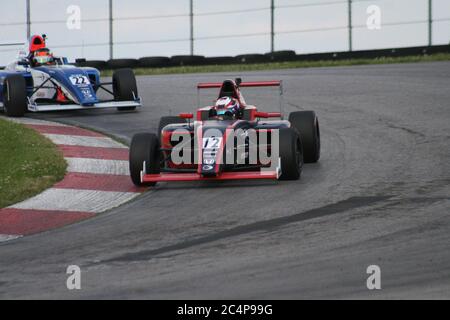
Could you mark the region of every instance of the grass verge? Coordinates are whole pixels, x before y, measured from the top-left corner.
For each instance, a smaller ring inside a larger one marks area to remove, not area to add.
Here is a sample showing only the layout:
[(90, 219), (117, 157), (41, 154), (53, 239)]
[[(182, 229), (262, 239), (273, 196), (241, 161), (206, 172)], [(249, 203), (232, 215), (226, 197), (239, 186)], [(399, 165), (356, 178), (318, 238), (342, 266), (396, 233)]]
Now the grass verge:
[(31, 129), (19, 124), (0, 119), (0, 209), (26, 199), (43, 191), (62, 179), (65, 174), (67, 165), (62, 154), (52, 142), (43, 136)]
[[(136, 75), (152, 75), (175, 74), (200, 73), (219, 72), (232, 72), (255, 71), (267, 70), (288, 69), (300, 68), (321, 67), (349, 66), (356, 65), (390, 64), (395, 63), (408, 63), (419, 62), (442, 61), (450, 61), (450, 53), (439, 53), (439, 54), (396, 57), (383, 57), (372, 59), (357, 59), (335, 60), (307, 61), (274, 62), (270, 63), (246, 64), (216, 65), (192, 66), (169, 67), (163, 68), (137, 68), (134, 70)], [(113, 70), (104, 70), (101, 75), (108, 76), (112, 76)]]

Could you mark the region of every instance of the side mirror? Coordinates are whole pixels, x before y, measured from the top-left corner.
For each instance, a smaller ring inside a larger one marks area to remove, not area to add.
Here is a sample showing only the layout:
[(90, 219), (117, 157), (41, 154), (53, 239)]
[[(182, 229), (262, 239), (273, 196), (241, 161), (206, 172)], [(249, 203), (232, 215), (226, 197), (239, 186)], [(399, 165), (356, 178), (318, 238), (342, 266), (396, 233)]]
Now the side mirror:
[(180, 113), (179, 116), (180, 118), (185, 119), (192, 119), (193, 117), (193, 113)]
[(242, 82), (242, 78), (236, 78), (235, 81), (236, 85), (239, 86), (240, 86), (240, 85)]

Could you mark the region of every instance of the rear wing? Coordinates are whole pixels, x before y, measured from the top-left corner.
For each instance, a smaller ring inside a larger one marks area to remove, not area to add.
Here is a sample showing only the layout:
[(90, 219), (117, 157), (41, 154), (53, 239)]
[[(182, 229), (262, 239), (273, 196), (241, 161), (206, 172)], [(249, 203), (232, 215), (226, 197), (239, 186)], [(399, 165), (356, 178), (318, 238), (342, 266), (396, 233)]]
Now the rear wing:
[[(240, 87), (282, 87), (282, 81), (257, 81), (253, 82), (242, 82), (237, 86)], [(200, 83), (197, 85), (197, 89), (208, 89), (221, 88), (223, 83), (216, 83), (210, 82), (212, 83)]]
[[(279, 110), (281, 115), (281, 119), (283, 119), (284, 113), (283, 88), (283, 84), (281, 80), (261, 81), (241, 82), (241, 78), (237, 78), (235, 81), (231, 81), (237, 90), (240, 96), (239, 89), (242, 88), (247, 88), (270, 87), (279, 87)], [(207, 82), (205, 83), (198, 83), (197, 88), (197, 104), (200, 108), (200, 90), (205, 89), (221, 89), (225, 82)]]

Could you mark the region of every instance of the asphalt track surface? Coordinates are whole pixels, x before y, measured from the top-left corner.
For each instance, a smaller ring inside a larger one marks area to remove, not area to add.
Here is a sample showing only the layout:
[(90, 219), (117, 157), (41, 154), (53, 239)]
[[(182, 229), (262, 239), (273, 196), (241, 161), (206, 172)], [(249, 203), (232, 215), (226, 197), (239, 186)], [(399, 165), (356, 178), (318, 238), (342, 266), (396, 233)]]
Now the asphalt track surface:
[[(322, 156), (319, 163), (305, 166), (301, 181), (279, 182), (163, 183), (128, 204), (81, 223), (0, 244), (0, 298), (174, 298), (178, 299), (247, 298), (450, 298), (450, 62), (342, 67), (239, 73), (246, 80), (284, 79), (286, 111), (313, 109), (319, 116), (322, 136)], [(155, 130), (160, 116), (195, 110), (197, 82), (220, 81), (237, 75), (224, 73), (168, 76), (138, 77), (138, 85), (146, 106), (139, 112), (119, 113), (113, 110), (40, 114), (36, 117), (92, 127), (128, 140), (134, 133)], [(67, 265), (79, 265), (82, 271), (81, 290), (66, 290)], [(382, 290), (368, 290), (366, 269), (370, 264), (381, 267)]]

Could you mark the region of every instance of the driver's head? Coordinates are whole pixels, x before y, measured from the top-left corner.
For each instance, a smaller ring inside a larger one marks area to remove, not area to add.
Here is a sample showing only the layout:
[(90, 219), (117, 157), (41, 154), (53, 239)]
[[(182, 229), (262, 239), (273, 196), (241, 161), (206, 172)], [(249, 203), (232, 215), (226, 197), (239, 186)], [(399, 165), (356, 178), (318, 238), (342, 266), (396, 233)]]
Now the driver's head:
[(238, 100), (234, 98), (228, 97), (222, 97), (217, 100), (215, 105), (215, 109), (217, 113), (217, 117), (221, 119), (234, 119), (238, 117), (241, 108)]
[(43, 48), (35, 51), (33, 55), (33, 61), (35, 65), (35, 66), (50, 65), (54, 63), (54, 59), (53, 55), (48, 48)]

